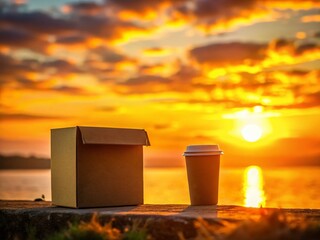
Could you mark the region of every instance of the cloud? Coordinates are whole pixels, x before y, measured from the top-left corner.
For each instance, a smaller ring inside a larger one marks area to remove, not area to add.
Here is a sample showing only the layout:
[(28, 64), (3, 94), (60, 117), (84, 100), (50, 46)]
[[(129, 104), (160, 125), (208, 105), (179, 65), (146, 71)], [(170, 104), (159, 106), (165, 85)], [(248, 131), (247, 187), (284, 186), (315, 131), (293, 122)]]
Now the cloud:
[(64, 74), (76, 73), (80, 73), (83, 72), (82, 70), (70, 62), (62, 59), (55, 59), (57, 60), (47, 61), (42, 63), (40, 67), (41, 68), (45, 71), (48, 71), (53, 72), (59, 75)]
[(76, 33), (76, 34), (69, 35), (59, 36), (56, 38), (55, 43), (65, 45), (75, 45), (82, 44), (86, 42), (88, 38), (88, 36), (82, 35), (80, 33)]
[(316, 43), (310, 42), (305, 42), (299, 43), (301, 42), (295, 40), (281, 39), (276, 39), (269, 43), (267, 55), (263, 63), (264, 67), (291, 65), (318, 60), (320, 56), (320, 46)]
[(251, 108), (255, 106), (259, 105), (259, 103), (253, 103), (255, 102), (249, 103), (248, 103), (239, 99), (234, 100), (225, 98), (226, 99), (217, 99), (213, 97), (209, 98), (211, 99), (206, 100), (194, 98), (187, 99), (183, 99), (175, 103), (186, 103), (192, 105), (199, 105), (208, 107), (212, 106), (216, 106), (220, 105), (225, 107), (228, 108)]
[(146, 65), (148, 64), (143, 64), (139, 66), (139, 74), (142, 75), (155, 75), (160, 72), (164, 72), (167, 68), (168, 67), (164, 64), (156, 63), (158, 64), (152, 64)]
[[(142, 65), (139, 70), (137, 77), (131, 78), (116, 85), (115, 92), (122, 94), (146, 94), (150, 93), (159, 94), (166, 92), (186, 94), (184, 99), (176, 101), (191, 104), (211, 104), (220, 105), (228, 107), (239, 107), (244, 108), (253, 107), (257, 105), (270, 106), (291, 105), (295, 107), (310, 107), (314, 106), (314, 100), (311, 99), (312, 94), (320, 90), (317, 86), (319, 83), (317, 73), (309, 70), (305, 70), (295, 69), (289, 65), (287, 70), (281, 70), (285, 66), (281, 59), (290, 60), (289, 64), (299, 61), (304, 62), (305, 58), (311, 56), (310, 53), (318, 52), (319, 48), (316, 44), (310, 43), (300, 43), (294, 40), (280, 39), (276, 39), (268, 43), (259, 44), (251, 42), (242, 42), (216, 43), (198, 47), (191, 49), (189, 53), (191, 61), (186, 64), (177, 64), (175, 72), (168, 75), (162, 73), (162, 71), (153, 71), (153, 68), (159, 68), (158, 64), (152, 65)], [(220, 75), (212, 76), (207, 72), (208, 70), (215, 71), (222, 71)], [(203, 95), (197, 99), (193, 96), (195, 92)], [(248, 68), (252, 66), (258, 70), (252, 71)], [(149, 71), (154, 73), (148, 76)]]
[(189, 65), (183, 64), (182, 63), (179, 67), (179, 68), (172, 76), (172, 77), (176, 82), (180, 82), (185, 83), (192, 82), (192, 80), (198, 77), (201, 77), (201, 72), (193, 67)]
[(305, 95), (305, 100), (303, 108), (304, 106), (304, 108), (311, 107), (319, 107), (320, 105), (320, 91), (319, 91)]
[(0, 43), (3, 44), (9, 44), (21, 46), (27, 46), (29, 41), (33, 38), (32, 37), (31, 34), (22, 30), (17, 30), (6, 28), (8, 29), (0, 29)]
[(96, 108), (96, 110), (106, 112), (115, 112), (119, 110), (119, 108), (115, 106), (104, 106)]
[(295, 47), (294, 42), (293, 40), (283, 39), (284, 38), (280, 39), (275, 39), (269, 43), (269, 49), (275, 51), (280, 52), (284, 50), (284, 51), (289, 52), (293, 52)]
[[(190, 4), (182, 6), (178, 9), (181, 13), (186, 15), (190, 15), (194, 17), (199, 21), (207, 22), (208, 24), (217, 22), (219, 19), (223, 19), (227, 20), (233, 18), (234, 16), (238, 16), (243, 14), (242, 12), (249, 14), (251, 10), (255, 9), (256, 5), (256, 1), (252, 0), (245, 1), (241, 1), (227, 0), (219, 1), (197, 0), (199, 1), (194, 1)], [(245, 11), (246, 8), (249, 11)]]
[(247, 25), (259, 21), (268, 21), (273, 20), (275, 16), (279, 17), (279, 11), (289, 9), (297, 11), (298, 10), (303, 10), (312, 9), (316, 7), (320, 7), (320, 3), (316, 0), (304, 1), (285, 0), (281, 1), (277, 0), (248, 0), (244, 1), (230, 0), (217, 0), (213, 1), (209, 0), (195, 0), (191, 1), (184, 1), (186, 4), (181, 4), (171, 9), (171, 21), (182, 21), (186, 23), (192, 23), (204, 32), (211, 33), (219, 33), (243, 25)]
[[(194, 84), (190, 82), (186, 79), (176, 78), (175, 79), (171, 76), (167, 78), (159, 76), (153, 75), (154, 76), (148, 75), (142, 75), (137, 77), (128, 79), (127, 81), (119, 83), (114, 86), (114, 91), (120, 94), (147, 94), (152, 93), (157, 94), (157, 93), (161, 94), (166, 92), (183, 93), (189, 93), (193, 92), (197, 90), (203, 90), (210, 91), (215, 86), (210, 86), (198, 84)], [(172, 99), (168, 102), (175, 102)]]
[(187, 2), (186, 0), (153, 0), (151, 5), (149, 0), (138, 0), (134, 1), (122, 0), (106, 0), (107, 6), (111, 8), (116, 12), (119, 17), (123, 19), (140, 20), (149, 20), (156, 19), (159, 15), (163, 14), (166, 10), (182, 3)]
[(80, 86), (78, 87), (71, 83), (74, 78), (86, 76), (98, 80), (102, 82), (107, 81), (113, 81), (115, 82), (124, 78), (129, 78), (128, 69), (137, 67), (138, 62), (137, 60), (111, 48), (99, 47), (91, 50), (87, 55), (83, 62), (78, 63), (74, 61), (67, 60), (63, 58), (49, 58), (40, 60), (36, 60), (32, 58), (24, 58), (26, 59), (15, 58), (7, 54), (0, 54), (0, 85), (15, 89), (22, 89), (22, 88), (38, 90), (54, 90), (58, 92), (65, 93), (69, 92), (72, 94), (90, 94), (85, 92), (85, 86)]
[(23, 114), (21, 113), (0, 113), (0, 121), (12, 121), (19, 120), (17, 121), (25, 120), (23, 121), (34, 120), (50, 120), (63, 119), (67, 119), (64, 117), (53, 116), (41, 115)]
[[(251, 24), (254, 17), (258, 17), (261, 12), (270, 14), (270, 10), (266, 9), (281, 5), (272, 0), (267, 3), (268, 7), (264, 7), (261, 1), (253, 0), (243, 1), (227, 0), (221, 1), (195, 0), (191, 1), (181, 0), (177, 1), (169, 0), (159, 0), (153, 1), (152, 5), (146, 0), (131, 1), (123, 0), (110, 0), (103, 2), (77, 2), (68, 4), (63, 8), (64, 14), (57, 14), (53, 15), (48, 12), (32, 11), (12, 11), (8, 10), (0, 12), (0, 30), (4, 31), (1, 36), (7, 36), (2, 39), (2, 45), (18, 48), (25, 48), (46, 54), (53, 54), (53, 49), (73, 46), (78, 48), (68, 50), (77, 50), (81, 49), (92, 48), (103, 45), (111, 45), (120, 41), (130, 41), (138, 37), (147, 36), (158, 27), (166, 26), (162, 21), (173, 21), (177, 18), (185, 19), (185, 25), (195, 24), (197, 26), (204, 26), (204, 28), (214, 28), (220, 26), (224, 31), (230, 27), (239, 24), (236, 22), (240, 19)], [(143, 21), (143, 16), (152, 16), (161, 20), (149, 22)], [(155, 51), (158, 49), (145, 50), (147, 54), (164, 54), (164, 51)], [(117, 16), (118, 12), (125, 15), (129, 13), (142, 18), (133, 17), (123, 18)], [(306, 8), (306, 4), (295, 3), (297, 8), (301, 7)], [(287, 7), (290, 1), (285, 1)], [(10, 43), (9, 39), (15, 40)]]
[(56, 36), (55, 40), (49, 47), (49, 51), (51, 47), (51, 52), (67, 51), (71, 53), (77, 53), (82, 52), (86, 54), (90, 54), (91, 51), (95, 51), (98, 49), (102, 49), (105, 47), (111, 47), (113, 43), (113, 41), (117, 41), (114, 39), (106, 39), (102, 37), (93, 35), (94, 34), (89, 34), (82, 32), (78, 32), (78, 33), (67, 35), (60, 36)]
[(107, 9), (105, 7), (103, 4), (100, 4), (95, 2), (91, 2), (87, 1), (89, 2), (76, 2), (69, 4), (65, 5), (62, 7), (62, 11), (66, 14), (88, 15), (94, 15), (101, 14), (105, 13)]
[(7, 55), (1, 54), (0, 55), (0, 66), (1, 64), (0, 73), (0, 85), (8, 84), (12, 84), (13, 83), (15, 79), (22, 78), (29, 74), (30, 73), (37, 71), (38, 63), (36, 60), (29, 60), (31, 61), (23, 60), (18, 60), (11, 57)]
[(163, 124), (154, 124), (153, 128), (156, 130), (166, 130), (172, 128), (172, 124), (168, 123), (170, 124), (165, 123)]
[(299, 109), (314, 108), (318, 108), (320, 105), (320, 91), (317, 92), (306, 94), (302, 96), (303, 100), (304, 101), (296, 102), (291, 104), (281, 105), (274, 105), (273, 104), (272, 109)]
[(25, 59), (19, 60), (6, 55), (0, 54), (0, 65), (2, 66), (0, 69), (0, 86), (4, 89), (26, 89), (38, 91), (53, 91), (66, 94), (72, 94), (87, 95), (91, 93), (83, 87), (72, 86), (68, 86), (68, 81), (64, 79), (71, 74), (78, 74), (83, 72), (79, 68), (70, 62), (60, 59), (42, 62), (31, 59)]
[(258, 19), (264, 18), (270, 13), (266, 9), (259, 4), (259, 1), (253, 0), (242, 1), (228, 0), (220, 0), (216, 1), (204, 0), (195, 0), (178, 7), (172, 10), (172, 16), (176, 21), (181, 20), (185, 22), (192, 22), (198, 28), (205, 32), (209, 33), (214, 32), (218, 33), (229, 29), (235, 26), (246, 24), (250, 24)]
[(82, 72), (79, 68), (70, 62), (62, 59), (50, 60), (45, 61), (41, 62), (37, 60), (33, 59), (17, 59), (12, 57), (8, 55), (0, 54), (0, 63), (2, 67), (0, 69), (0, 74), (2, 83), (8, 82), (7, 83), (16, 81), (22, 83), (31, 82), (29, 84), (40, 85), (41, 80), (45, 81), (47, 77), (48, 78), (55, 76), (62, 76), (66, 74)]
[[(201, 72), (190, 65), (176, 64), (169, 63), (169, 65), (177, 65), (173, 67), (176, 70), (169, 74), (166, 73), (161, 69), (166, 67), (166, 65), (141, 65), (140, 70), (139, 68), (138, 76), (129, 78), (125, 81), (118, 83), (115, 87), (117, 93), (126, 94), (137, 94), (160, 93), (166, 92), (187, 93), (192, 92), (198, 89), (203, 90), (211, 90), (212, 87), (192, 82), (196, 79), (203, 77)], [(154, 74), (145, 74), (150, 72)]]
[[(153, 0), (151, 5), (149, 0), (126, 1), (128, 0), (106, 0), (100, 4), (92, 2), (74, 3), (67, 5), (63, 8), (64, 12), (69, 14), (84, 15), (106, 15), (116, 19), (135, 22), (141, 22), (145, 26), (151, 28), (165, 26), (164, 21), (168, 24), (177, 23), (180, 25), (194, 24), (201, 29), (209, 32), (215, 29), (225, 30), (231, 27), (245, 23), (249, 24), (258, 19), (264, 18), (271, 15), (273, 6), (269, 2), (277, 2), (272, 0), (268, 2), (268, 8), (265, 5), (265, 1), (251, 0), (244, 1), (226, 0), (213, 1), (205, 0)], [(277, 4), (276, 7), (280, 9), (282, 5)], [(156, 22), (149, 21), (158, 19)]]
[(198, 80), (204, 78), (204, 76), (202, 72), (198, 69), (194, 68), (192, 64), (190, 65), (183, 64), (181, 65), (180, 65), (177, 71), (170, 76), (171, 82), (171, 91), (182, 92), (194, 92), (192, 91), (198, 90), (211, 91), (215, 86), (212, 85), (210, 86), (199, 83)]
[(164, 92), (162, 91), (167, 91), (170, 83), (170, 79), (159, 76), (153, 75), (141, 75), (141, 76), (130, 78), (126, 81), (118, 84), (115, 87), (115, 91), (122, 94), (129, 94), (127, 93), (134, 94), (155, 93)]
[(164, 56), (170, 54), (170, 51), (167, 49), (159, 47), (154, 47), (152, 48), (148, 48), (143, 50), (143, 54), (147, 56), (154, 57)]
[(74, 95), (92, 95), (91, 93), (86, 90), (86, 89), (81, 87), (77, 87), (71, 86), (62, 85), (60, 86), (56, 86), (52, 88), (51, 88), (47, 90), (55, 91), (61, 93), (69, 94)]
[(106, 0), (107, 5), (114, 9), (118, 16), (123, 19), (129, 19), (138, 21), (143, 20), (165, 19), (170, 24), (174, 23), (195, 24), (199, 27), (207, 30), (213, 26), (224, 25), (223, 29), (228, 25), (234, 25), (235, 19), (239, 20), (240, 19), (245, 22), (251, 22), (253, 18), (259, 16), (264, 10), (259, 1), (253, 0), (242, 1), (228, 0), (211, 1), (207, 0), (156, 0), (152, 1), (152, 5), (148, 0), (129, 1), (125, 0)]
[[(282, 9), (301, 10), (306, 10), (315, 8), (320, 7), (320, 4), (318, 0), (305, 0), (301, 1), (289, 0), (280, 0), (282, 1), (276, 0), (264, 0), (260, 2), (262, 3), (260, 4), (264, 4), (266, 7), (278, 9)], [(260, 0), (255, 0), (258, 1)]]
[(3, 38), (1, 43), (11, 47), (16, 47), (27, 48), (31, 50), (38, 51), (40, 45), (44, 54), (48, 54), (49, 47), (55, 45), (59, 46), (77, 44), (85, 42), (86, 46), (93, 47), (97, 45), (106, 44), (111, 45), (113, 42), (130, 40), (138, 36), (149, 33), (149, 30), (133, 22), (124, 21), (104, 15), (80, 15), (54, 16), (44, 12), (30, 12), (6, 11), (0, 13), (0, 33)]
[(40, 12), (6, 12), (0, 14), (0, 26), (4, 26), (9, 27), (16, 29), (17, 28), (32, 32), (34, 34), (47, 34), (45, 35), (54, 34), (58, 34), (74, 32), (77, 28), (76, 22), (72, 20), (68, 19), (64, 19), (56, 17), (53, 17), (46, 13)]
[(0, 28), (0, 49), (8, 47), (13, 48), (33, 49), (34, 51), (39, 52), (44, 52), (45, 48), (48, 43), (47, 41), (32, 35), (31, 33), (20, 29)]
[(108, 82), (112, 81), (115, 82), (129, 78), (132, 71), (137, 68), (139, 63), (138, 59), (127, 55), (116, 49), (101, 46), (93, 49), (89, 51), (85, 60), (84, 59), (83, 68), (84, 70), (85, 68), (87, 73), (92, 75), (102, 82)]
[(316, 0), (298, 1), (292, 0), (285, 0), (281, 1), (277, 0), (248, 0), (244, 1), (228, 0), (214, 0), (216, 1), (207, 0), (153, 0), (151, 5), (149, 0), (127, 1), (129, 0), (105, 0), (105, 7), (111, 8), (116, 14), (124, 19), (141, 20), (159, 19), (159, 15), (165, 18), (171, 18), (170, 21), (175, 21), (184, 20), (185, 22), (194, 23), (207, 29), (214, 26), (226, 27), (236, 25), (240, 23), (250, 23), (256, 19), (260, 19), (267, 16), (271, 16), (275, 9), (293, 9), (297, 10), (302, 9), (311, 9), (320, 6), (319, 2)]
[(320, 50), (320, 46), (315, 43), (305, 43), (307, 44), (298, 45), (300, 46), (296, 47), (295, 52), (296, 55), (303, 55), (304, 53), (311, 52), (319, 51)]
[(158, 6), (165, 4), (171, 3), (174, 1), (166, 0), (154, 0), (152, 5), (150, 5), (150, 2), (146, 0), (137, 0), (133, 2), (134, 1), (122, 0), (108, 0), (107, 2), (111, 4), (111, 5), (120, 9), (133, 11), (137, 12), (141, 12), (147, 11), (153, 9), (153, 7)]
[(159, 76), (145, 75), (137, 77), (128, 79), (124, 84), (128, 86), (136, 86), (148, 84), (165, 84), (169, 82), (169, 79), (164, 78)]
[(205, 106), (221, 106), (229, 108), (251, 108), (258, 105), (276, 109), (290, 108), (294, 109), (311, 108), (319, 106), (319, 71), (313, 71), (296, 69), (290, 70), (265, 70), (255, 73), (241, 72), (229, 73), (225, 75), (223, 79), (217, 79), (207, 82), (207, 78), (199, 71), (187, 65), (181, 65), (179, 70), (175, 73), (167, 77), (142, 75), (116, 85), (114, 90), (119, 94), (147, 94), (151, 93), (160, 95), (167, 92), (179, 94), (177, 98), (161, 101), (163, 100), (156, 101), (157, 103), (168, 104), (184, 103)]
[(53, 42), (49, 39), (54, 35), (58, 35), (65, 34), (75, 31), (75, 25), (70, 21), (65, 19), (53, 18), (49, 14), (38, 12), (17, 12), (6, 12), (0, 13), (0, 46), (5, 47), (26, 49), (30, 50), (47, 55), (49, 53), (47, 52), (48, 46)]
[(317, 31), (314, 35), (315, 38), (320, 38), (320, 30), (318, 33)]
[(281, 66), (292, 65), (312, 61), (318, 60), (320, 56), (320, 46), (315, 42), (299, 42), (299, 40), (281, 39), (275, 39), (268, 43), (240, 42), (215, 43), (207, 45), (194, 47), (195, 48), (189, 50), (190, 64), (196, 64), (198, 68), (201, 68), (205, 75), (210, 79), (223, 78), (228, 73), (237, 73), (241, 72), (258, 73), (266, 69)]
[(116, 63), (125, 62), (131, 62), (136, 63), (137, 61), (137, 60), (131, 57), (126, 56), (126, 55), (116, 51), (116, 50), (109, 48), (101, 47), (95, 49), (94, 52), (100, 59), (101, 61), (116, 64)]
[(80, 31), (84, 32), (90, 35), (106, 39), (113, 40), (120, 40), (129, 36), (132, 37), (147, 32), (145, 28), (133, 23), (129, 22), (121, 21), (114, 19), (106, 17), (92, 16), (80, 16), (75, 19), (76, 23), (76, 29)]
[(320, 22), (320, 14), (318, 15), (311, 15), (305, 16), (301, 18), (301, 22), (307, 23), (312, 22)]
[(249, 60), (252, 64), (257, 61), (261, 61), (265, 57), (264, 53), (266, 49), (266, 45), (264, 44), (248, 43), (232, 42), (230, 43), (216, 43), (204, 46), (193, 48), (190, 52), (190, 57), (197, 62), (201, 64), (213, 64), (218, 66), (220, 65), (237, 64), (248, 63)]

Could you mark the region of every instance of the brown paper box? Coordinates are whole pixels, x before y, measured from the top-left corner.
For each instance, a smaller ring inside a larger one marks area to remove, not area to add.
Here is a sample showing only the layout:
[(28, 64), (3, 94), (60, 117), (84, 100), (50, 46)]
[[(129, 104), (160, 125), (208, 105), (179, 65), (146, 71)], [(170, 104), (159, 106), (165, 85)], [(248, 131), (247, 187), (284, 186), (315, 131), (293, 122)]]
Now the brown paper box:
[(72, 128), (51, 129), (51, 169), (52, 203), (56, 205), (76, 208), (99, 207), (133, 205), (143, 204), (143, 145), (149, 146), (150, 144), (146, 130), (134, 129), (108, 128), (88, 127), (70, 127)]

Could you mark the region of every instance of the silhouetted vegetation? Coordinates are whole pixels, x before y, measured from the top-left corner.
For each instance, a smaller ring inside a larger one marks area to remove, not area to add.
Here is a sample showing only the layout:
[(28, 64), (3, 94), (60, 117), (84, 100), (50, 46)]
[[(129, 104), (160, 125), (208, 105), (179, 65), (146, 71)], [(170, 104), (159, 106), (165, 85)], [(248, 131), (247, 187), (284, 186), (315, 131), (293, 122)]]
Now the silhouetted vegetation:
[[(219, 224), (211, 224), (200, 218), (193, 223), (196, 230), (196, 236), (192, 237), (185, 237), (182, 232), (177, 232), (176, 239), (185, 240), (245, 240), (249, 239), (254, 240), (315, 240), (320, 238), (320, 222), (312, 222), (305, 219), (291, 219), (280, 211), (262, 211), (259, 219), (250, 219), (243, 221), (237, 221), (219, 220)], [(149, 233), (147, 224), (142, 224), (134, 222), (132, 226), (128, 226), (122, 231), (112, 226), (112, 222), (102, 225), (95, 214), (90, 222), (70, 225), (66, 230), (57, 233), (53, 236), (49, 237), (48, 240), (67, 240), (80, 239), (101, 240), (112, 239), (134, 240), (157, 239), (157, 236), (153, 236)]]
[(11, 156), (0, 155), (0, 169), (50, 169), (50, 159), (43, 158), (39, 158), (34, 156), (26, 157), (13, 155)]
[(130, 226), (124, 227), (124, 232), (112, 226), (112, 221), (104, 225), (100, 223), (98, 219), (96, 213), (92, 218), (90, 222), (86, 223), (87, 222), (80, 222), (80, 224), (71, 224), (68, 229), (59, 232), (48, 238), (48, 240), (76, 240), (74, 239), (81, 240), (137, 240), (148, 239), (147, 233), (147, 229), (145, 225), (141, 225), (137, 220)]

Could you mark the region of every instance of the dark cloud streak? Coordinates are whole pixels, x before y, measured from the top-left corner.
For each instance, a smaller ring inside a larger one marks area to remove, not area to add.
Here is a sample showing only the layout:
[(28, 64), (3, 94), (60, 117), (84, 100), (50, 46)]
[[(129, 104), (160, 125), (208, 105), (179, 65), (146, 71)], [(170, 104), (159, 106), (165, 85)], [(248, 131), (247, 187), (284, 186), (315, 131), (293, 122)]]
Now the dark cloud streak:
[(77, 29), (77, 25), (72, 20), (68, 19), (57, 18), (53, 17), (46, 13), (40, 12), (10, 12), (6, 13), (0, 14), (0, 26), (4, 26), (23, 29), (31, 32), (34, 34), (56, 34), (69, 33), (74, 31)]
[(13, 46), (26, 47), (30, 49), (39, 51), (39, 46), (42, 46), (44, 55), (46, 47), (55, 42), (62, 44), (82, 43), (91, 37), (110, 41), (122, 39), (125, 33), (129, 31), (144, 32), (149, 30), (132, 22), (128, 22), (102, 15), (79, 15), (71, 16), (71, 15), (56, 17), (52, 16), (48, 13), (40, 12), (0, 12), (0, 33), (2, 37), (1, 43), (11, 47)]
[[(74, 87), (68, 86), (63, 83), (59, 83), (51, 80), (52, 77), (63, 79), (63, 76), (73, 73), (81, 73), (82, 71), (77, 67), (69, 62), (60, 59), (56, 60), (41, 62), (31, 59), (18, 60), (6, 55), (0, 55), (0, 87), (4, 88), (25, 89), (30, 89), (40, 91), (53, 91), (66, 94), (89, 95), (91, 94), (84, 88), (80, 87)], [(40, 76), (40, 79), (36, 80), (28, 78), (28, 74), (32, 73), (39, 75), (41, 73), (47, 75), (46, 77)]]
[(16, 120), (20, 121), (22, 120), (26, 121), (31, 120), (55, 120), (68, 119), (65, 117), (54, 116), (40, 115), (25, 114), (19, 113), (0, 113), (0, 121), (12, 121)]
[(81, 15), (96, 15), (105, 12), (106, 8), (107, 7), (103, 4), (99, 4), (95, 2), (91, 2), (87, 1), (89, 2), (76, 2), (66, 5), (64, 9), (65, 9), (67, 13), (70, 12), (74, 14)]
[(58, 36), (55, 41), (55, 43), (66, 45), (79, 44), (83, 44), (88, 38), (88, 36), (83, 35), (79, 33), (77, 33), (75, 34), (63, 36)]
[(227, 64), (234, 64), (243, 63), (247, 60), (256, 61), (261, 60), (265, 57), (264, 52), (266, 48), (265, 44), (248, 43), (232, 42), (230, 43), (216, 43), (204, 46), (194, 48), (190, 52), (190, 56), (198, 62), (201, 63), (211, 63), (216, 65)]

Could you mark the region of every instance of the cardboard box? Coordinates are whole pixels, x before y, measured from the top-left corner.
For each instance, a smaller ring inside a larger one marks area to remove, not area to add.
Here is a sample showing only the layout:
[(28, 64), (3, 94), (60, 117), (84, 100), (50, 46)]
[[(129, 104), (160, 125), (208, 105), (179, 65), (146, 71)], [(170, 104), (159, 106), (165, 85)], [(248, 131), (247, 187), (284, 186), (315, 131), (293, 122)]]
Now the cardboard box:
[(143, 204), (143, 145), (149, 146), (150, 144), (146, 130), (134, 129), (108, 128), (88, 127), (70, 127), (72, 128), (51, 129), (51, 169), (52, 203), (59, 206), (78, 208), (115, 206), (134, 205)]

